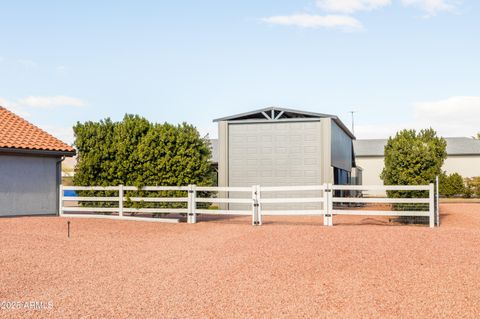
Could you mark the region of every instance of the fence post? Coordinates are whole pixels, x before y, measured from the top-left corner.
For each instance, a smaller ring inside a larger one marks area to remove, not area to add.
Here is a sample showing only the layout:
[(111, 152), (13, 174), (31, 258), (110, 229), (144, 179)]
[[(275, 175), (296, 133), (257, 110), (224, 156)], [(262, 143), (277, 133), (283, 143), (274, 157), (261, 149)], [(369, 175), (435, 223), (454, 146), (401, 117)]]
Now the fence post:
[(192, 198), (192, 223), (196, 223), (197, 222), (197, 218), (196, 209), (197, 209), (196, 204), (196, 200), (197, 194), (196, 185), (192, 185), (192, 191), (193, 189)]
[(436, 179), (436, 193), (435, 197), (436, 201), (436, 226), (439, 227), (440, 225), (440, 205), (439, 200), (440, 202), (439, 185), (439, 176), (437, 176)]
[(429, 186), (429, 224), (431, 228), (435, 227), (435, 188), (433, 183), (432, 182)]
[(262, 214), (261, 197), (261, 186), (259, 185), (256, 186), (257, 190), (256, 196), (257, 204), (257, 217), (258, 225), (262, 225)]
[(123, 185), (119, 185), (119, 217), (123, 217), (123, 212), (124, 196), (124, 192)]
[(188, 211), (187, 218), (187, 223), (191, 224), (196, 223), (196, 185), (188, 185), (188, 200), (187, 205), (188, 203), (187, 210)]
[(327, 220), (328, 226), (333, 226), (333, 186), (332, 184), (328, 184), (328, 190), (327, 195), (328, 201), (327, 199), (328, 204), (328, 208), (327, 212), (328, 214), (328, 218)]
[(328, 184), (323, 184), (324, 188), (323, 194), (324, 200), (323, 206), (324, 210), (324, 226), (328, 226), (329, 205), (329, 200), (328, 193), (329, 189), (328, 188)]
[(64, 195), (63, 184), (60, 184), (59, 187), (59, 212), (58, 210), (59, 216), (61, 216), (63, 215), (63, 199)]
[(258, 211), (259, 206), (258, 199), (258, 194), (257, 185), (253, 185), (252, 188), (252, 225), (256, 226), (260, 225)]

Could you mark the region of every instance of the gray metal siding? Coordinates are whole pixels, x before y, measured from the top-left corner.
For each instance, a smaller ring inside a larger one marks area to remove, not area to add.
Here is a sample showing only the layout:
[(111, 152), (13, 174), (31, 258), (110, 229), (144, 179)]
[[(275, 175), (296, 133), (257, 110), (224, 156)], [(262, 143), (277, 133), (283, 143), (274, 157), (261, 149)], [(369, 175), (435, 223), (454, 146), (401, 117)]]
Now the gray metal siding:
[(0, 155), (0, 216), (30, 215), (57, 214), (57, 167), (56, 162), (60, 159), (51, 157), (15, 156)]
[(352, 158), (353, 160), (352, 151), (352, 139), (334, 122), (332, 122), (332, 143), (331, 148), (332, 152), (331, 159), (333, 167), (336, 167), (350, 172), (352, 169)]

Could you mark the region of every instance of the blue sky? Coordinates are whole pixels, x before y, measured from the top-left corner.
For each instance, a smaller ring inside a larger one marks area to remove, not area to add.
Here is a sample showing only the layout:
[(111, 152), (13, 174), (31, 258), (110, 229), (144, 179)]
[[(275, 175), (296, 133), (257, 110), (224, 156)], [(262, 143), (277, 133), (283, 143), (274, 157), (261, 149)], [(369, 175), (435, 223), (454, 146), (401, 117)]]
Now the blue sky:
[(126, 113), (138, 113), (155, 122), (192, 122), (203, 134), (218, 135), (211, 119), (273, 105), (312, 111), (337, 114), (350, 126), (349, 110), (356, 110), (356, 133), (359, 138), (387, 137), (399, 128), (433, 126), (444, 136), (470, 136), (479, 131), (480, 107), (480, 1), (470, 0), (345, 0), (184, 1), (4, 1), (0, 2), (0, 103), (68, 142), (72, 142), (71, 126), (77, 121), (97, 120), (108, 117), (118, 120)]

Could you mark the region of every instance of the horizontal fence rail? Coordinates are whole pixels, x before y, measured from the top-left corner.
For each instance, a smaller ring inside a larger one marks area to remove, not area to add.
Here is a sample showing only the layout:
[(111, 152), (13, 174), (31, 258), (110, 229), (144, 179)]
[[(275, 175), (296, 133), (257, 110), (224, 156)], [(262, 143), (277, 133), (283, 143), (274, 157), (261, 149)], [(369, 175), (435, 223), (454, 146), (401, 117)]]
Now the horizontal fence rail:
[[(435, 226), (435, 189), (433, 185), (411, 186), (353, 185), (338, 185), (326, 184), (309, 186), (269, 186), (263, 187), (256, 185), (249, 187), (209, 187), (192, 185), (184, 186), (150, 186), (139, 188), (132, 186), (60, 186), (59, 215), (65, 217), (87, 217), (126, 220), (137, 220), (163, 222), (179, 222), (181, 216), (186, 216), (188, 223), (197, 223), (197, 215), (216, 215), (251, 216), (253, 225), (261, 225), (263, 216), (323, 216), (324, 225), (333, 226), (333, 217), (339, 215), (410, 217), (428, 218), (430, 228)], [(387, 197), (366, 197), (363, 193), (374, 190), (387, 192)], [(171, 214), (180, 215), (180, 218), (163, 218), (153, 217), (161, 214)], [(65, 191), (79, 192), (72, 196), (65, 196)], [(410, 192), (415, 192), (415, 196), (406, 196)], [(153, 216), (146, 218), (145, 214)], [(310, 205), (317, 205), (313, 209)], [(144, 196), (148, 193), (153, 196)], [(77, 202), (77, 206), (71, 205)], [(289, 205), (294, 208), (285, 207)]]
[[(303, 186), (288, 186), (266, 187), (259, 187), (261, 194), (258, 199), (260, 210), (262, 216), (324, 216), (324, 225), (328, 226), (329, 224), (328, 214), (326, 213), (327, 201), (326, 192), (328, 185), (324, 184), (325, 185)], [(313, 203), (321, 204), (322, 208), (320, 209), (314, 209), (296, 208), (287, 210), (285, 209), (271, 209), (264, 208), (265, 204), (292, 204), (315, 204)], [(282, 196), (282, 194), (294, 192), (312, 192), (317, 190), (317, 194), (314, 196), (297, 195), (302, 197), (276, 197), (278, 196)], [(262, 195), (271, 196), (277, 196), (272, 198), (266, 198)]]
[[(99, 186), (61, 186), (60, 193), (60, 216), (67, 217), (88, 217), (114, 219), (178, 223), (179, 218), (154, 218), (138, 216), (143, 214), (188, 214), (190, 198), (188, 194), (190, 187), (186, 186), (177, 187), (175, 186), (150, 186), (139, 188), (132, 186), (109, 186), (105, 187)], [(184, 192), (186, 197), (152, 197), (126, 196), (126, 192)], [(125, 207), (125, 203), (161, 203), (165, 204), (172, 203), (184, 203), (185, 208), (164, 208), (158, 207), (154, 208), (146, 207)], [(64, 191), (87, 192), (114, 192), (119, 194), (116, 196), (77, 196), (65, 196)], [(85, 203), (94, 203), (97, 205), (72, 207), (66, 206), (64, 202), (76, 202), (81, 205)], [(98, 207), (102, 202), (112, 204), (116, 203), (116, 207)], [(105, 213), (99, 216), (98, 213)]]
[[(428, 217), (428, 222), (430, 227), (435, 227), (435, 214), (434, 199), (435, 193), (434, 184), (429, 185), (411, 186), (402, 185), (398, 186), (369, 185), (331, 185), (332, 194), (329, 202), (330, 206), (329, 209), (333, 215), (381, 216), (402, 217)], [(374, 190), (387, 192), (387, 198), (367, 197), (362, 197), (362, 191), (371, 191)], [(378, 209), (372, 210), (367, 207), (371, 204), (388, 204), (392, 204), (392, 209), (388, 210), (384, 209)], [(350, 204), (359, 204), (353, 210)], [(409, 196), (408, 194), (415, 195), (421, 195), (422, 197)], [(388, 192), (392, 193), (389, 197)], [(333, 206), (334, 203), (338, 206)], [(341, 206), (342, 204), (347, 206)]]

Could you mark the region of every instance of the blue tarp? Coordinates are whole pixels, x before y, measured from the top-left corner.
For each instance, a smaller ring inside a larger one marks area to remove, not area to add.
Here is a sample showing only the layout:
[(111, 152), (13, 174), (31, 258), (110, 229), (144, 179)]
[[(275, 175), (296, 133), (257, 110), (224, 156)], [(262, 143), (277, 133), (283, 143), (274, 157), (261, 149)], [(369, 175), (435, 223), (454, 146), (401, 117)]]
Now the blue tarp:
[(64, 196), (71, 197), (77, 197), (77, 193), (73, 190), (65, 190), (64, 192)]

